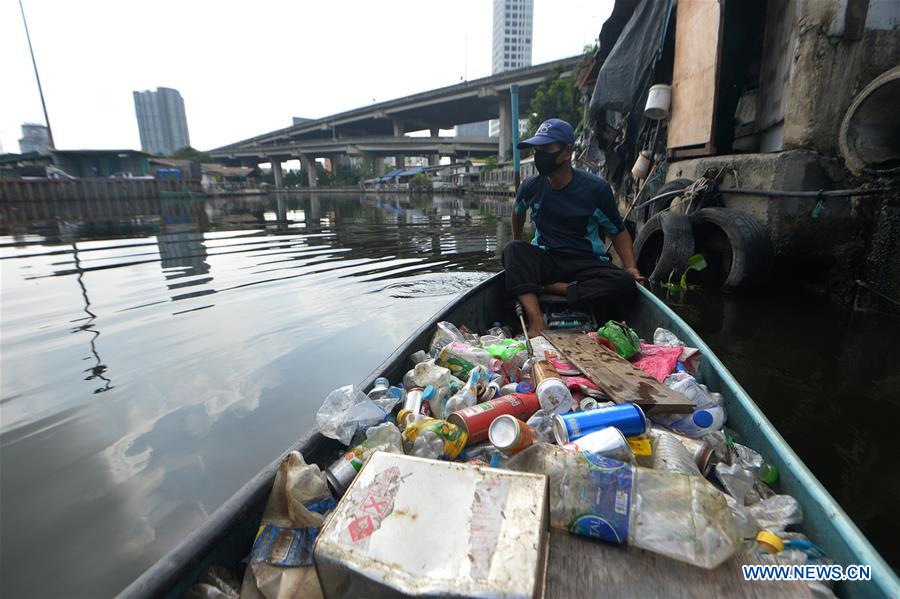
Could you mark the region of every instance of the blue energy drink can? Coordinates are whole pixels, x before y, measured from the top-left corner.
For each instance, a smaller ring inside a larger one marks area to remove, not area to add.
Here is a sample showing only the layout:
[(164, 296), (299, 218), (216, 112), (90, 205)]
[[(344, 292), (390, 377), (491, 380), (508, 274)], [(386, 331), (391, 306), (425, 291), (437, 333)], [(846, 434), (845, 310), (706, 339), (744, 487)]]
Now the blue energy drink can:
[(598, 430), (608, 427), (614, 427), (621, 431), (624, 436), (633, 436), (643, 434), (647, 427), (647, 420), (641, 408), (634, 404), (627, 403), (619, 405), (587, 411), (575, 412), (559, 415), (554, 418), (553, 425), (554, 435), (558, 444), (563, 445)]

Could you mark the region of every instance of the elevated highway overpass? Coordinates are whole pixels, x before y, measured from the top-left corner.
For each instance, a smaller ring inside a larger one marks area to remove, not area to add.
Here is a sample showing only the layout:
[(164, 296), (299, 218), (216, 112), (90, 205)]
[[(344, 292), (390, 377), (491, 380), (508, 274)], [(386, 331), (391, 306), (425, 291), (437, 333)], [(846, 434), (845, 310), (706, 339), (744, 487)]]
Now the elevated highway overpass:
[[(583, 59), (581, 55), (502, 73), (359, 108), (308, 121), (236, 142), (210, 151), (211, 156), (222, 163), (247, 163), (272, 162), (277, 184), (280, 179), (282, 161), (299, 158), (310, 175), (310, 183), (314, 185), (314, 170), (311, 163), (318, 157), (336, 157), (366, 153), (381, 161), (384, 156), (396, 156), (398, 166), (403, 164), (405, 156), (485, 156), (499, 154), (502, 160), (508, 158), (511, 147), (513, 117), (510, 104), (510, 89), (513, 84), (518, 84), (520, 113), (516, 118), (527, 115), (534, 92), (542, 81), (556, 74), (571, 75), (580, 68)], [(466, 123), (500, 119), (500, 138), (467, 138), (439, 137), (439, 130)], [(429, 137), (405, 136), (406, 132), (428, 130)]]

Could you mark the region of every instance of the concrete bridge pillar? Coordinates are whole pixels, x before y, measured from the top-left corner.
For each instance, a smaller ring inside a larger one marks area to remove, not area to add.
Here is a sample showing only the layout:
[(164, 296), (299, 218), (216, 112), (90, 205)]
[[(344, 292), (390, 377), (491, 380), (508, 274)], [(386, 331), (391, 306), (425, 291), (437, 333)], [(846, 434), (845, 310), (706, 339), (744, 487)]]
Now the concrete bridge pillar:
[(432, 137), (436, 137), (435, 138), (440, 136), (440, 128), (438, 127), (433, 127), (429, 129), (431, 138)]
[[(402, 121), (394, 120), (393, 123), (394, 136), (399, 137), (403, 136), (405, 132), (405, 125)], [(395, 162), (396, 168), (405, 168), (405, 159), (403, 155), (399, 154), (395, 156)]]
[(316, 163), (314, 157), (305, 154), (301, 156), (302, 170), (306, 171), (308, 179), (308, 184), (311, 189), (317, 187), (316, 170)]
[(512, 152), (512, 112), (510, 102), (510, 98), (508, 93), (498, 94), (499, 108), (499, 141), (498, 154), (501, 161), (509, 160)]
[(270, 163), (274, 178), (274, 186), (277, 188), (283, 188), (283, 177), (282, 164), (280, 160), (274, 158), (270, 160)]
[(384, 172), (384, 156), (376, 156), (374, 159), (374, 166), (375, 176), (381, 176)]

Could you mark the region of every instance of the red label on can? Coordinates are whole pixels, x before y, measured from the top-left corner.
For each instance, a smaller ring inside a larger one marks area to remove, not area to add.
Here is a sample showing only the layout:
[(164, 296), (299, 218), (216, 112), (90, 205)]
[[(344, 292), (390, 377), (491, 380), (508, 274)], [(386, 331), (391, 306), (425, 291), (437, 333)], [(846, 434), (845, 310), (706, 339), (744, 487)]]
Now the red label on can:
[(527, 393), (517, 393), (504, 396), (454, 412), (448, 417), (448, 421), (460, 427), (468, 432), (469, 444), (479, 443), (487, 439), (488, 430), (494, 419), (501, 415), (508, 414), (525, 421), (540, 409), (540, 404), (535, 394)]

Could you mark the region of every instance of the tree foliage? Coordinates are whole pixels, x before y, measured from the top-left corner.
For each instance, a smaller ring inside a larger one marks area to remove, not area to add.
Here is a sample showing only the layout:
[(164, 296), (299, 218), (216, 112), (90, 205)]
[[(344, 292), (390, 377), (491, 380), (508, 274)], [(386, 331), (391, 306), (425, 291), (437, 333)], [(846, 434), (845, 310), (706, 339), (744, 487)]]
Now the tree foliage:
[(194, 160), (203, 163), (212, 163), (214, 161), (209, 154), (200, 151), (190, 146), (186, 146), (177, 150), (168, 156), (169, 158), (178, 159)]
[(484, 164), (481, 171), (482, 175), (485, 176), (498, 167), (498, 160), (497, 156), (490, 156), (485, 159)]
[(411, 180), (409, 186), (411, 191), (425, 192), (433, 189), (433, 183), (431, 177), (427, 174), (423, 172), (415, 175)]
[(558, 73), (540, 82), (530, 103), (531, 113), (528, 120), (528, 129), (524, 137), (532, 137), (542, 122), (550, 118), (558, 118), (568, 122), (577, 130), (582, 121), (579, 93), (571, 77), (564, 77)]

